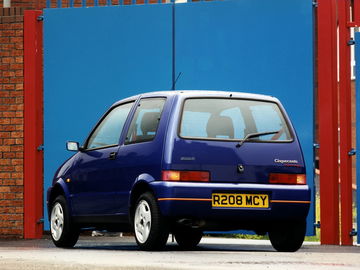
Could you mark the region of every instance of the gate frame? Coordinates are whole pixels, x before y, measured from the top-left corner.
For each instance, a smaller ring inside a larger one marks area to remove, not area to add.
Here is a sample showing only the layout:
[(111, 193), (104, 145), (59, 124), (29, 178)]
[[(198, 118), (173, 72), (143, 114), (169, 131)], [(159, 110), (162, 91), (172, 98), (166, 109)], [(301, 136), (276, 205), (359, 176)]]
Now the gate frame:
[(338, 102), (337, 93), (337, 37), (336, 0), (318, 0), (317, 17), (317, 29), (318, 81), (318, 111), (319, 139), (320, 147), (319, 151), (320, 173), (320, 200), (321, 244), (330, 244), (339, 245), (339, 212), (338, 199), (339, 195), (338, 178), (338, 128), (337, 117), (338, 111), (337, 106)]
[[(360, 185), (360, 157), (358, 154), (356, 157), (356, 185), (357, 189), (356, 196), (357, 224), (357, 228), (352, 230), (352, 235), (357, 235), (357, 243), (360, 244), (359, 227), (360, 229), (360, 189), (359, 191)], [(360, 94), (359, 96), (360, 85), (359, 80), (356, 84), (356, 96), (355, 100), (356, 104), (356, 120), (357, 118), (356, 125), (356, 149), (360, 149), (360, 126), (359, 122), (360, 114)], [(360, 27), (360, 0), (352, 0), (351, 5), (352, 3), (352, 21), (347, 21), (347, 28), (356, 27)], [(358, 72), (360, 70), (359, 65), (355, 66)], [(352, 45), (356, 43), (354, 41), (350, 41)], [(357, 150), (353, 150), (353, 154), (355, 154)], [(360, 59), (360, 57), (358, 54), (357, 59)], [(360, 50), (356, 49), (355, 51), (360, 51)], [(360, 78), (357, 79), (360, 80)]]
[(27, 10), (24, 14), (24, 239), (37, 239), (42, 237), (43, 233), (43, 153), (42, 149), (43, 141), (43, 71), (42, 67), (43, 63), (43, 38), (42, 23), (41, 19), (42, 11), (34, 10)]
[[(360, 0), (317, 0), (318, 50), (318, 94), (320, 157), (320, 194), (321, 244), (348, 245), (353, 245), (353, 237), (357, 233), (353, 227), (353, 218), (352, 171), (352, 157), (357, 152), (352, 147), (352, 124), (351, 107), (352, 103), (351, 86), (351, 71), (350, 56), (351, 50), (350, 46), (355, 44), (351, 37), (351, 28), (360, 26)], [(357, 206), (358, 216), (358, 229), (360, 220), (360, 210)], [(359, 169), (357, 169), (357, 183), (360, 183)], [(360, 201), (360, 195), (358, 190), (357, 201), (359, 207)], [(359, 157), (357, 157), (358, 163), (356, 168), (360, 167)], [(339, 218), (339, 204), (340, 203), (341, 214)], [(339, 195), (339, 185), (341, 190)]]
[(352, 191), (352, 155), (353, 151), (352, 146), (352, 138), (351, 105), (352, 101), (351, 90), (351, 67), (350, 36), (351, 36), (349, 23), (350, 21), (350, 9), (351, 5), (349, 0), (338, 0), (338, 16), (339, 38), (339, 115), (340, 137), (340, 150), (339, 154), (340, 158), (340, 183), (341, 189), (340, 193), (341, 203), (340, 210), (341, 208), (341, 245), (353, 245), (353, 237), (352, 233), (353, 229), (352, 204), (353, 200)]

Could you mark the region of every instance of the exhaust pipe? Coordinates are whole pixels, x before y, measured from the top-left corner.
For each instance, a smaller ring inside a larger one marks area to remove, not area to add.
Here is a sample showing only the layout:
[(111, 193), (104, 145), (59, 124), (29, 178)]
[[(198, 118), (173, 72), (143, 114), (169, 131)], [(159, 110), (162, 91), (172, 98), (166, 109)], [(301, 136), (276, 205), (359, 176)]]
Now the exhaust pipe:
[(198, 229), (205, 226), (205, 221), (203, 220), (195, 220), (184, 218), (183, 219), (179, 219), (177, 222), (179, 225), (194, 229)]

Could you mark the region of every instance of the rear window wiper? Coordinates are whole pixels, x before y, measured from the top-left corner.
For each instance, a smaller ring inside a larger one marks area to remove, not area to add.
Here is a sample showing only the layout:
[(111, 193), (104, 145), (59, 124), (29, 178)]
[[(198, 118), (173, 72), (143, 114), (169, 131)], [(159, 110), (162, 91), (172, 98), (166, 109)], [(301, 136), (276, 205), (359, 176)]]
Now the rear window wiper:
[(264, 132), (253, 133), (250, 133), (246, 135), (244, 139), (239, 142), (236, 146), (238, 148), (242, 146), (244, 142), (248, 141), (252, 138), (263, 136), (267, 135), (276, 134), (280, 132), (280, 130), (276, 131)]

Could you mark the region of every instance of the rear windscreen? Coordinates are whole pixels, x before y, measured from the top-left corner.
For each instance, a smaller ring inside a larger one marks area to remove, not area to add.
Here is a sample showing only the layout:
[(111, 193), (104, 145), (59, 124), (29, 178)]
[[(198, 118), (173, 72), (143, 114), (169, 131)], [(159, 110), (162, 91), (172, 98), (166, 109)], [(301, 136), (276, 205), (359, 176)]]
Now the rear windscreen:
[[(228, 140), (242, 140), (248, 136), (250, 141), (291, 141), (292, 137), (286, 122), (281, 111), (276, 103), (252, 100), (228, 99), (206, 98), (195, 98), (185, 100), (182, 114), (180, 130), (180, 136), (190, 138)], [(269, 132), (273, 134), (263, 135), (256, 135), (254, 134)]]

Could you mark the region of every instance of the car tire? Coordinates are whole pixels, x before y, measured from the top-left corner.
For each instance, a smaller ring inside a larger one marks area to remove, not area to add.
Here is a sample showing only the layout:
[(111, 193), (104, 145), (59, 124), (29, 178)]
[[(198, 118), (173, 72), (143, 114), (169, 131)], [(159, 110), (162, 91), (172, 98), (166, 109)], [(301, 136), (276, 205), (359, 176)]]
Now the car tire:
[(51, 236), (52, 240), (57, 247), (68, 248), (73, 247), (76, 243), (79, 237), (80, 231), (78, 227), (74, 225), (71, 219), (65, 197), (63, 196), (58, 196), (52, 204), (50, 215), (50, 228)]
[(136, 204), (134, 213), (133, 217), (133, 221), (135, 233), (135, 238), (138, 245), (141, 250), (160, 250), (164, 248), (167, 242), (169, 234), (169, 230), (168, 225), (166, 219), (162, 216), (158, 205), (152, 193), (147, 192), (139, 196)]
[(299, 222), (295, 222), (284, 224), (278, 226), (274, 226), (274, 228), (269, 231), (269, 238), (274, 249), (280, 252), (294, 252), (301, 248), (305, 237), (306, 231), (306, 221), (301, 221)]
[(193, 229), (184, 229), (182, 230), (178, 230), (174, 232), (175, 239), (178, 244), (181, 248), (185, 250), (189, 250), (193, 249), (199, 244), (201, 240), (203, 235), (202, 231), (197, 230)]

